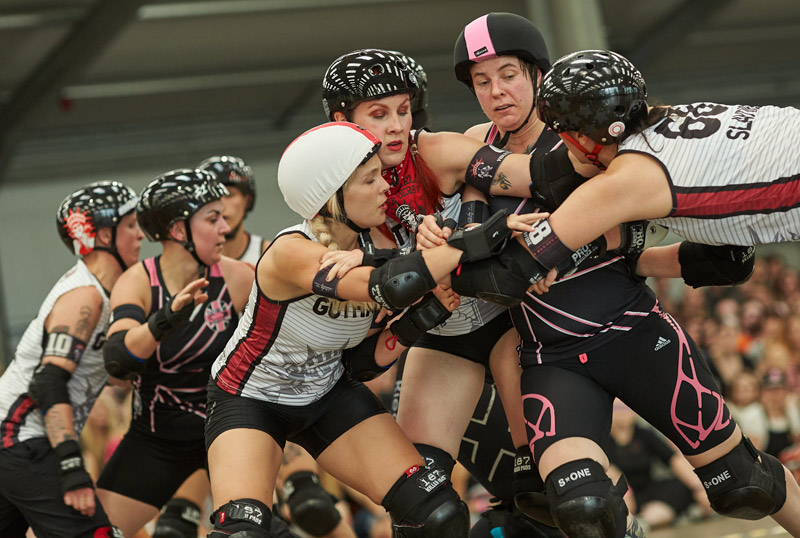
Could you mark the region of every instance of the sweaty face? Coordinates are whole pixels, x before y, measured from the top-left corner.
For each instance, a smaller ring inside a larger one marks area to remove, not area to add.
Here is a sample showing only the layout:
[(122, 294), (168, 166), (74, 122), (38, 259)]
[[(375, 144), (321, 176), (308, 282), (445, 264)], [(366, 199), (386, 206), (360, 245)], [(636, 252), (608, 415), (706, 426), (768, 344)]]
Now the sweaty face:
[(365, 128), (382, 141), (382, 145), (378, 153), (384, 170), (396, 166), (401, 163), (408, 148), (408, 140), (412, 122), (411, 106), (408, 94), (399, 94), (375, 100), (360, 102), (351, 112), (349, 120)]
[(381, 161), (377, 155), (371, 158), (363, 165), (356, 169), (353, 176), (349, 179), (344, 188), (344, 201), (345, 211), (349, 219), (362, 228), (374, 227), (384, 223), (386, 218), (386, 194), (389, 188), (388, 184), (381, 175)]
[(198, 257), (205, 263), (210, 266), (220, 261), (222, 254), (222, 247), (226, 240), (226, 234), (230, 233), (230, 228), (223, 217), (224, 207), (222, 202), (218, 200), (204, 205), (194, 214), (190, 220), (192, 238)]
[(127, 268), (138, 262), (142, 240), (144, 235), (138, 224), (135, 211), (123, 216), (117, 228), (116, 237), (116, 248)]
[(488, 118), (505, 132), (519, 128), (523, 123), (532, 109), (534, 97), (533, 86), (529, 75), (517, 57), (511, 56), (500, 56), (472, 65), (470, 71), (474, 90), (482, 109)]

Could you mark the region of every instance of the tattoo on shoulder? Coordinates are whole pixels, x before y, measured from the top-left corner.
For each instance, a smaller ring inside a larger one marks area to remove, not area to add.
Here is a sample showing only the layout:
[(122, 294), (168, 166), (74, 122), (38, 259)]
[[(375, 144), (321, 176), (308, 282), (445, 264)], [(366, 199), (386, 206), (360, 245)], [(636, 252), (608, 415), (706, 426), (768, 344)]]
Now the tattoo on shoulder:
[(492, 185), (497, 185), (503, 190), (509, 190), (511, 187), (511, 183), (503, 172), (499, 172), (496, 177), (492, 181)]

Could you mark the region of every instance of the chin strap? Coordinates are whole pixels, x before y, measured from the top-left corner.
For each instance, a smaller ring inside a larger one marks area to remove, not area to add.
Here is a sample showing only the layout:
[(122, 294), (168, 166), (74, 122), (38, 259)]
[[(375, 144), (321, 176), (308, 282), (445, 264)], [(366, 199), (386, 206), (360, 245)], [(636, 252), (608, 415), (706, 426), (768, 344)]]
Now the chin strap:
[(116, 246), (116, 235), (117, 229), (115, 225), (111, 230), (112, 235), (109, 247), (97, 246), (93, 250), (109, 252), (119, 264), (123, 272), (128, 268), (128, 267), (122, 259), (120, 255)]
[(561, 135), (572, 144), (584, 153), (584, 156), (601, 171), (606, 171), (606, 166), (601, 163), (598, 158), (598, 155), (604, 146), (598, 143), (596, 143), (594, 148), (590, 151), (585, 148), (570, 135), (562, 131)]

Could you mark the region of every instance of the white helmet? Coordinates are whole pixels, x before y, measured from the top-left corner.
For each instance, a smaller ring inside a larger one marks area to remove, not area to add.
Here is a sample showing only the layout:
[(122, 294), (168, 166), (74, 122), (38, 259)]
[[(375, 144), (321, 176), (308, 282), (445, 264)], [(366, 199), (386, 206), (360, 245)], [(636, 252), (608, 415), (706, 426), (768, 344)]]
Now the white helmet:
[(344, 184), (357, 167), (366, 163), (378, 150), (381, 144), (380, 140), (360, 126), (346, 122), (329, 122), (311, 129), (297, 137), (285, 150), (279, 163), (278, 172), (279, 187), (288, 206), (305, 219), (311, 219), (318, 214), (328, 201)]

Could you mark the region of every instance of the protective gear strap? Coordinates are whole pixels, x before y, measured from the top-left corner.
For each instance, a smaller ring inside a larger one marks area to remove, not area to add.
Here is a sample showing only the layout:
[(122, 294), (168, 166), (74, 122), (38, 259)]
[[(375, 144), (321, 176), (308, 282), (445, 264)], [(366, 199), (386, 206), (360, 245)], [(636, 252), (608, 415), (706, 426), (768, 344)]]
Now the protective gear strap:
[(470, 224), (482, 224), (490, 217), (490, 208), (486, 203), (480, 200), (472, 200), (474, 201), (462, 202), (457, 225), (460, 229)]
[(562, 150), (548, 152), (537, 150), (531, 154), (529, 167), (531, 179), (530, 190), (531, 198), (543, 206), (546, 210), (551, 212), (556, 210), (577, 187), (584, 183), (588, 179), (575, 172), (568, 153), (563, 147)]
[(488, 200), (491, 196), (491, 186), (501, 163), (510, 152), (486, 145), (480, 148), (473, 157), (467, 167), (465, 175), (465, 183), (479, 190)]
[(414, 446), (423, 458), (425, 459), (427, 467), (435, 466), (442, 469), (448, 478), (449, 481), (456, 462), (449, 453), (442, 449), (431, 445), (419, 443), (414, 443)]
[(297, 471), (289, 476), (284, 482), (283, 494), (289, 507), (292, 522), (301, 529), (312, 536), (319, 537), (329, 534), (338, 526), (341, 519), (341, 515), (335, 506), (338, 499), (323, 488), (316, 473), (309, 471)]
[(132, 319), (136, 321), (140, 324), (144, 324), (147, 319), (143, 308), (137, 305), (129, 304), (124, 304), (118, 306), (113, 309), (110, 320), (109, 325), (111, 325), (115, 322), (122, 319)]
[(554, 469), (548, 476), (545, 482), (547, 496), (549, 500), (552, 515), (559, 528), (568, 536), (583, 536), (589, 538), (624, 538), (626, 530), (628, 510), (623, 498), (628, 488), (625, 478), (621, 477), (617, 484), (613, 485), (600, 464), (594, 460), (587, 458), (569, 462)]
[(108, 339), (103, 349), (104, 366), (109, 375), (118, 379), (128, 380), (133, 379), (145, 370), (147, 359), (140, 358), (132, 354), (128, 349), (124, 340), (128, 330), (124, 330), (112, 334)]
[(741, 442), (730, 452), (710, 464), (696, 468), (695, 472), (703, 484), (712, 508), (720, 514), (739, 519), (757, 520), (777, 512), (782, 508), (786, 500), (786, 480), (783, 466), (776, 458), (755, 448), (748, 438), (743, 436)]
[(40, 364), (36, 369), (28, 387), (28, 393), (34, 403), (41, 411), (43, 415), (54, 405), (63, 403), (70, 404), (67, 383), (72, 374), (63, 368), (51, 363)]
[(339, 276), (330, 281), (327, 280), (327, 277), (333, 267), (333, 263), (320, 269), (315, 276), (312, 283), (312, 292), (318, 295), (338, 300), (342, 300), (337, 296), (337, 290), (340, 279)]
[(560, 135), (583, 153), (587, 160), (588, 160), (600, 170), (602, 171), (606, 171), (606, 166), (600, 162), (598, 156), (603, 147), (603, 144), (596, 143), (593, 149), (590, 151), (584, 147), (570, 135), (566, 132), (561, 132)]
[(550, 527), (557, 527), (550, 512), (550, 506), (545, 491), (545, 487), (537, 468), (529, 445), (524, 445), (516, 449), (514, 460), (512, 488), (514, 493), (514, 501), (517, 507), (527, 516)]
[(636, 267), (639, 259), (644, 250), (659, 243), (667, 235), (668, 231), (665, 227), (655, 224), (645, 220), (627, 222), (619, 225), (620, 241), (620, 245), (616, 250), (623, 255), (632, 277), (638, 280), (644, 280), (644, 277), (639, 277), (636, 273)]
[(433, 278), (422, 256), (422, 252), (419, 251), (392, 259), (380, 267), (372, 271), (369, 278), (369, 296), (384, 308), (391, 310), (406, 308), (436, 286), (436, 282)]
[(474, 262), (488, 258), (500, 252), (504, 247), (508, 239), (512, 234), (506, 223), (508, 211), (505, 209), (501, 209), (490, 217), (487, 221), (480, 225), (467, 229), (455, 230), (447, 240), (449, 245), (464, 252), (461, 258), (461, 263)]
[(685, 241), (680, 244), (678, 256), (681, 267), (681, 275), (686, 283), (695, 288), (703, 286), (729, 286), (741, 284), (748, 280), (753, 273), (755, 260), (755, 248), (751, 246), (721, 245), (716, 246)]
[(546, 277), (548, 270), (533, 258), (527, 249), (514, 240), (509, 242), (507, 247), (495, 257), (475, 263), (461, 265), (451, 273), (451, 285), (453, 290), (460, 295), (474, 297), (504, 306), (511, 307), (518, 305), (531, 285)]
[(396, 336), (399, 343), (406, 347), (410, 347), (429, 330), (439, 325), (445, 321), (452, 315), (432, 292), (428, 292), (422, 299), (407, 309), (400, 318), (389, 326), (390, 331)]
[(234, 537), (239, 530), (245, 532), (244, 536), (256, 538), (268, 538), (272, 515), (270, 509), (263, 502), (250, 498), (232, 500), (221, 506), (213, 513), (210, 519), (215, 529), (209, 534), (209, 538)]
[(364, 256), (362, 262), (362, 266), (380, 267), (388, 261), (400, 255), (399, 249), (379, 249), (375, 248), (374, 244), (370, 242), (365, 242), (361, 248), (364, 253)]
[(85, 350), (87, 343), (73, 336), (65, 331), (56, 331), (47, 333), (42, 357), (53, 356), (67, 359), (76, 364), (78, 364)]
[(75, 439), (63, 441), (54, 447), (54, 451), (59, 461), (61, 489), (62, 493), (87, 487), (94, 488), (92, 479), (84, 467), (80, 446)]
[(198, 531), (198, 527), (201, 521), (201, 511), (200, 507), (188, 499), (180, 498), (172, 498), (167, 502), (157, 520), (153, 531), (152, 538), (196, 538)]
[(387, 371), (393, 363), (384, 367), (377, 364), (375, 360), (376, 349), (381, 333), (376, 333), (355, 346), (344, 350), (342, 354), (342, 361), (345, 368), (352, 378), (358, 381), (364, 382), (369, 381), (379, 376)]
[(155, 340), (159, 342), (168, 334), (175, 329), (188, 322), (195, 307), (194, 303), (190, 301), (178, 311), (172, 311), (171, 304), (174, 298), (168, 298), (160, 309), (153, 313), (148, 317), (147, 324)]

